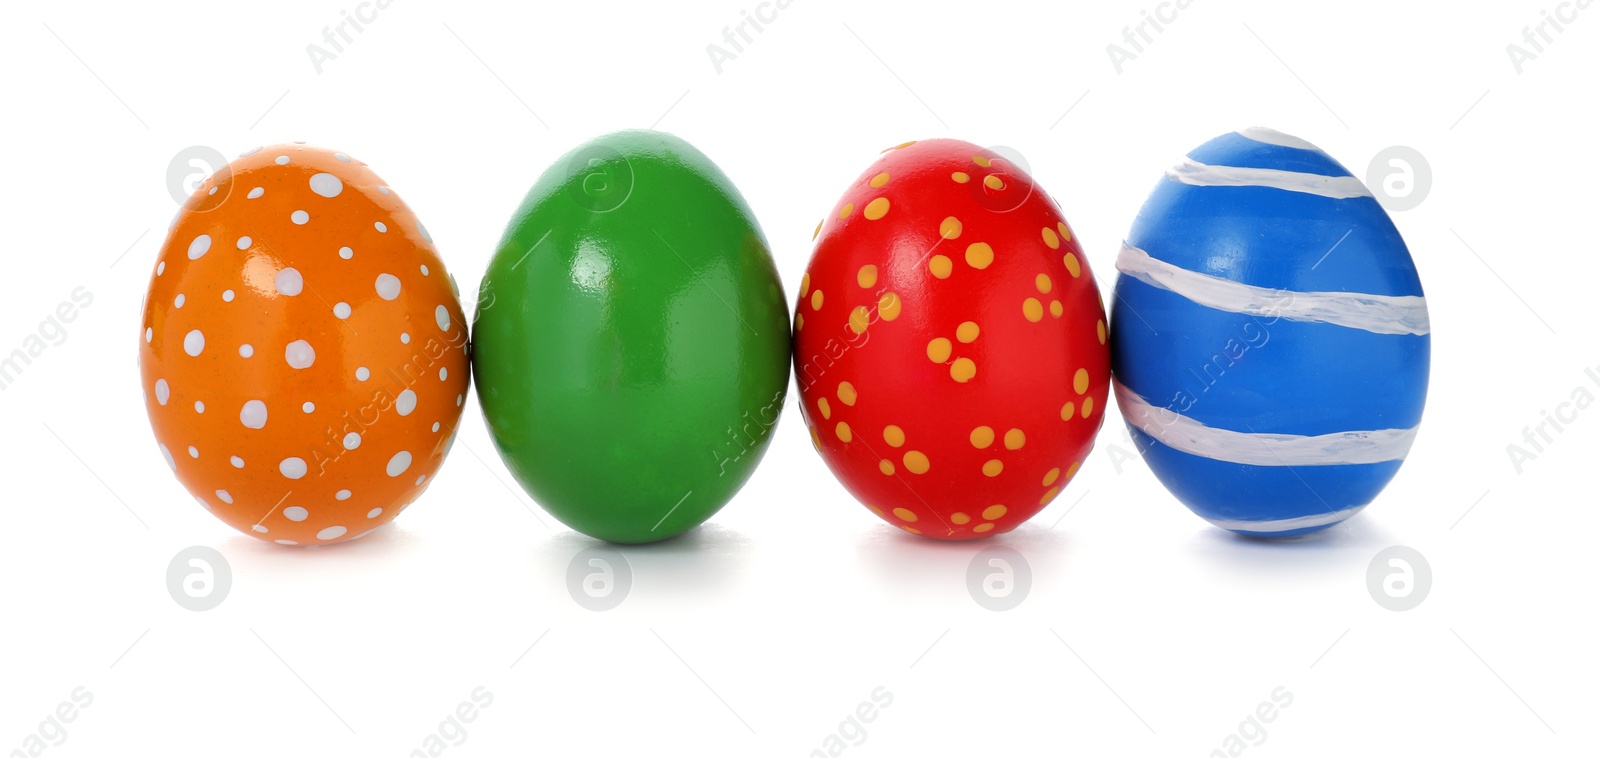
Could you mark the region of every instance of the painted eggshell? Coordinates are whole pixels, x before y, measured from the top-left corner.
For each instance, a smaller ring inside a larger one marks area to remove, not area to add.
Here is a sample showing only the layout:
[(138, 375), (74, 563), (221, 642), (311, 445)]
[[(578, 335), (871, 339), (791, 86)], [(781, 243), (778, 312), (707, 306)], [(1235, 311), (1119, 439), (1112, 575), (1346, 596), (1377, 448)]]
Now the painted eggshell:
[(1075, 475), (1102, 421), (1110, 372), (1104, 307), (1079, 245), (1054, 201), (1019, 167), (988, 149), (957, 140), (935, 139), (892, 147), (852, 184), (818, 227), (816, 247), (801, 286), (795, 317), (795, 369), (813, 442), (838, 480), (884, 521), (914, 534), (949, 540), (977, 539), (1012, 530), (1051, 502)]
[(664, 540), (698, 526), (729, 501), (753, 472), (766, 449), (785, 397), (790, 343), (784, 296), (765, 238), (737, 188), (710, 159), (680, 138), (654, 131), (627, 131), (600, 137), (569, 152), (538, 179), (512, 217), (482, 282), (474, 329), (474, 361), (480, 399), (492, 438), (510, 471), (534, 499), (565, 524), (592, 537), (622, 544)]
[(1120, 253), (1112, 323), (1115, 388), (1122, 413), (1144, 458), (1164, 485), (1191, 510), (1217, 526), (1251, 536), (1295, 536), (1337, 524), (1369, 504), (1399, 469), (1417, 432), (1425, 399), (1429, 361), (1429, 318), (1416, 268), (1398, 230), (1361, 181), (1311, 143), (1267, 129), (1253, 128), (1220, 136), (1194, 150), (1168, 172), (1142, 208)]
[(442, 464), (456, 430), (469, 380), (466, 326), (454, 286), (428, 234), (399, 196), (365, 165), (344, 154), (292, 143), (253, 150), (206, 180), (175, 217), (151, 278), (140, 326), (139, 359), (148, 413), (161, 453), (182, 484), (214, 515), (248, 535), (282, 544), (315, 545), (354, 539), (389, 521), (420, 495)]

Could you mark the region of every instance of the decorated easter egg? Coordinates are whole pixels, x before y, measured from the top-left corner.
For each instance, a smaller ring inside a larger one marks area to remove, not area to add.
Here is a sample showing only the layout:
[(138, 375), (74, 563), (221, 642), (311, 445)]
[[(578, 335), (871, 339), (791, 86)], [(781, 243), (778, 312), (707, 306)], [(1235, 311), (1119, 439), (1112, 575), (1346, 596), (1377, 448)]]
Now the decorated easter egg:
[(290, 143), (250, 151), (207, 179), (178, 211), (155, 264), (140, 323), (139, 360), (148, 415), (164, 462), (202, 506), (244, 534), (281, 544), (317, 546), (357, 538), (388, 522), (422, 493), (442, 464), (456, 430), (469, 380), (467, 330), (454, 286), (427, 232), (399, 196), (363, 163), (341, 153)]
[(680, 138), (654, 131), (627, 131), (600, 137), (569, 152), (539, 178), (513, 216), (483, 279), (474, 327), (474, 360), (480, 399), (493, 441), (510, 471), (535, 500), (565, 524), (589, 536), (623, 544), (664, 540), (701, 524), (729, 501), (751, 475), (768, 445), (785, 397), (790, 338), (782, 289), (764, 235), (736, 187), (710, 159)]
[(1430, 322), (1418, 274), (1399, 231), (1365, 186), (1338, 162), (1305, 140), (1254, 127), (1218, 137), (1195, 149), (1169, 170), (1143, 206), (1118, 257), (1112, 328), (1116, 396), (1137, 447), (1160, 481), (1193, 512), (1221, 528), (1255, 536), (1295, 536), (1340, 523), (1370, 503), (1397, 472), (1416, 436), (1428, 384)]
[(795, 313), (795, 370), (813, 443), (843, 486), (880, 518), (908, 532), (947, 541), (982, 538), (1012, 530), (1053, 501), (1078, 471), (1102, 422), (1110, 373), (1104, 308), (1081, 249), (1057, 205), (1021, 166), (993, 151), (960, 141), (936, 138), (892, 147), (854, 181), (820, 224)]

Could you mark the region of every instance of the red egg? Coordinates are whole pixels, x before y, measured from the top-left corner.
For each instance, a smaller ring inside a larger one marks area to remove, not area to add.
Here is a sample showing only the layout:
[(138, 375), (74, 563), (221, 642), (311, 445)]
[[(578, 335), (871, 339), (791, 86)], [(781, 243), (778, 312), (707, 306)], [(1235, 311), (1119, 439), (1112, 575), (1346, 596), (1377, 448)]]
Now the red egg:
[(817, 229), (816, 247), (802, 282), (795, 320), (795, 369), (813, 442), (838, 480), (883, 520), (913, 534), (952, 540), (983, 538), (1011, 530), (1049, 504), (1076, 474), (1102, 421), (1110, 374), (1104, 306), (1079, 245), (1057, 206), (1022, 168), (992, 151), (955, 139), (908, 142), (890, 149), (852, 184)]

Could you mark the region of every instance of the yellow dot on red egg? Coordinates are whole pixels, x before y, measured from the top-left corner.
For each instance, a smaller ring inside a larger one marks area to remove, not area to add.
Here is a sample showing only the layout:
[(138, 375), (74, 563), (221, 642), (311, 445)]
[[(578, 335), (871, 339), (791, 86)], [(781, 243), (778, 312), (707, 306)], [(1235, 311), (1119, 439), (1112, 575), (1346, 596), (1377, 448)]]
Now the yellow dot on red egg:
[(994, 524), (985, 522), (973, 527), (973, 532), (981, 533), (989, 531), (994, 528)]
[(1035, 281), (1036, 289), (1042, 294), (1046, 294), (1050, 292), (1053, 286), (1051, 278), (1047, 274), (1041, 273), (1036, 276)]
[(1065, 476), (1069, 479), (1074, 476), (1080, 465), (1080, 462), (1073, 462), (1069, 467), (1067, 471), (1065, 472)]
[(936, 278), (941, 279), (948, 278), (951, 274), (953, 269), (953, 265), (950, 259), (943, 255), (934, 255), (931, 259), (928, 265), (930, 271)]
[(902, 459), (903, 464), (907, 470), (914, 474), (924, 474), (930, 469), (930, 461), (924, 453), (916, 450), (912, 450), (905, 453)]
[(885, 216), (890, 207), (890, 201), (886, 198), (882, 197), (878, 197), (868, 203), (863, 212), (864, 217), (869, 220), (878, 220)]
[(1089, 376), (1086, 369), (1080, 368), (1074, 373), (1073, 380), (1073, 387), (1075, 392), (1079, 394), (1085, 393), (1089, 386)]
[(808, 272), (803, 274), (801, 284), (801, 297), (804, 298), (810, 293), (810, 276)]
[(984, 519), (991, 521), (997, 520), (1006, 515), (1008, 509), (1005, 505), (996, 504), (987, 507), (981, 514)]
[(990, 477), (995, 477), (1002, 473), (1004, 467), (1003, 462), (997, 459), (992, 459), (985, 462), (982, 466), (982, 471), (985, 476)]
[(1054, 499), (1059, 494), (1060, 488), (1054, 487), (1050, 489), (1040, 498), (1039, 503), (1042, 506), (1046, 505)]
[(870, 288), (876, 283), (878, 275), (878, 268), (874, 265), (869, 264), (861, 267), (858, 271), (857, 279), (859, 287), (866, 288)]
[(841, 402), (848, 406), (854, 406), (857, 399), (857, 392), (850, 382), (840, 382), (837, 389), (837, 396)]
[(918, 520), (918, 516), (910, 510), (903, 508), (893, 508), (893, 514), (898, 518), (907, 522), (915, 522)]
[(1063, 261), (1070, 274), (1073, 278), (1078, 278), (1081, 273), (1081, 265), (1076, 255), (1070, 252), (1063, 255)]
[(852, 310), (848, 320), (848, 325), (852, 332), (859, 334), (863, 333), (868, 329), (870, 314), (866, 306), (858, 306)]
[(1043, 317), (1043, 307), (1038, 299), (1030, 297), (1025, 300), (1023, 304), (1023, 315), (1031, 322), (1039, 322)]
[(854, 203), (846, 203), (840, 210), (838, 217), (842, 220), (848, 218), (854, 209)]
[(880, 471), (885, 475), (893, 475), (895, 472), (895, 468), (893, 463), (886, 459), (881, 459), (879, 465)]
[(975, 448), (982, 449), (989, 447), (993, 443), (995, 436), (993, 429), (988, 426), (978, 426), (972, 430), (969, 436), (969, 441)]
[(1004, 182), (998, 175), (990, 174), (984, 178), (983, 182), (985, 186), (993, 190), (999, 190), (1004, 188)]
[(1094, 403), (1093, 398), (1091, 397), (1087, 397), (1083, 400), (1080, 412), (1081, 417), (1086, 419), (1091, 415)]
[(970, 343), (974, 341), (979, 337), (980, 329), (976, 323), (971, 321), (965, 321), (960, 324), (956, 331), (957, 339), (963, 343)]
[(875, 514), (881, 517), (885, 517), (884, 512), (877, 506), (870, 504), (865, 505)]
[(957, 525), (965, 525), (971, 521), (971, 517), (963, 512), (954, 512), (950, 518), (951, 522)]
[(853, 436), (852, 432), (847, 423), (842, 421), (837, 424), (835, 429), (836, 435), (840, 441), (848, 443), (852, 440)]
[(1060, 239), (1055, 231), (1047, 227), (1041, 229), (1041, 235), (1047, 247), (1054, 249), (1058, 249), (1060, 244)]
[(820, 230), (824, 223), (824, 220), (819, 220), (819, 221), (814, 231), (812, 239), (815, 240), (820, 232)]
[(1105, 321), (1102, 319), (1097, 319), (1096, 328), (1097, 337), (1100, 344), (1105, 344), (1107, 340), (1107, 330)]
[(973, 162), (979, 166), (987, 168), (991, 166), (991, 160), (981, 155), (975, 155), (972, 159)]
[(1058, 222), (1056, 228), (1062, 241), (1071, 241), (1072, 235), (1070, 231), (1063, 222)]
[(810, 437), (816, 450), (821, 451), (821, 446), (820, 439), (816, 430), (813, 426), (810, 430)]
[(795, 321), (796, 325), (796, 331), (802, 330), (804, 325), (804, 320), (803, 313), (799, 313), (797, 312)]
[(964, 172), (957, 171), (951, 174), (951, 179), (957, 183), (965, 184), (970, 180), (970, 176)]
[(1075, 411), (1075, 403), (1069, 400), (1064, 403), (1060, 413), (1062, 420), (1070, 420), (1074, 417)]
[(1017, 450), (1022, 448), (1025, 444), (1026, 438), (1023, 431), (1017, 428), (1012, 428), (1006, 432), (1004, 439), (1004, 444), (1007, 449), (1012, 450)]
[(1052, 300), (1049, 306), (1049, 310), (1053, 317), (1058, 318), (1062, 317), (1064, 312), (1064, 308), (1060, 300)]
[(1042, 486), (1049, 487), (1057, 480), (1060, 474), (1060, 468), (1056, 467), (1049, 470), (1045, 475), (1042, 481)]
[(941, 223), (939, 228), (940, 234), (943, 239), (950, 240), (956, 239), (961, 235), (963, 227), (961, 221), (955, 217), (951, 216), (945, 218)]
[(984, 242), (975, 242), (968, 246), (965, 253), (966, 262), (974, 268), (982, 270), (988, 267), (994, 261), (994, 252), (991, 246)]
[(893, 150), (897, 150), (905, 148), (915, 144), (916, 141), (908, 141), (889, 147), (879, 153), (885, 153)]
[(976, 365), (971, 359), (963, 357), (957, 359), (951, 363), (950, 372), (951, 377), (956, 381), (962, 383), (968, 382), (975, 377), (976, 371)]
[(831, 405), (826, 397), (822, 397), (817, 400), (818, 408), (825, 420), (831, 419)]
[(941, 364), (949, 360), (952, 353), (953, 347), (951, 343), (947, 338), (938, 337), (928, 341), (926, 349), (926, 354), (930, 361)]
[(889, 425), (884, 428), (883, 435), (885, 442), (891, 446), (896, 448), (900, 447), (905, 443), (906, 437), (902, 429), (896, 425)]
[(811, 303), (814, 310), (820, 310), (823, 304), (824, 298), (822, 290), (818, 289), (812, 292), (811, 299)]
[(873, 188), (881, 188), (890, 181), (890, 174), (887, 172), (880, 172), (880, 173), (872, 177), (868, 185)]
[(885, 321), (893, 321), (901, 314), (902, 306), (902, 301), (896, 293), (888, 292), (880, 296), (878, 303), (879, 316)]

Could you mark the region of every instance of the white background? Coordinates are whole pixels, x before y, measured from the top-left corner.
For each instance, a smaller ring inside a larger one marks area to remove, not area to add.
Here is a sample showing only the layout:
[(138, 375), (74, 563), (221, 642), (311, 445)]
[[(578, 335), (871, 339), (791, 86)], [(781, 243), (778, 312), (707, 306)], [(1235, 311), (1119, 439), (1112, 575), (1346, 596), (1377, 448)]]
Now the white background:
[[(1522, 436), (1581, 387), (1594, 395), (1596, 297), (1594, 88), (1600, 9), (1587, 9), (1518, 73), (1506, 52), (1555, 2), (1286, 4), (1196, 0), (1117, 73), (1106, 50), (1157, 3), (856, 3), (797, 0), (718, 74), (705, 50), (755, 2), (502, 4), (396, 0), (318, 74), (305, 50), (355, 2), (7, 4), (0, 27), (3, 253), (0, 354), (16, 349), (80, 285), (94, 301), (0, 397), (5, 488), (0, 505), (0, 751), (16, 751), (78, 686), (94, 696), (45, 755), (409, 755), (479, 686), (494, 698), (444, 755), (808, 755), (881, 686), (894, 697), (844, 755), (1209, 755), (1279, 686), (1294, 698), (1245, 748), (1248, 756), (1570, 754), (1594, 745), (1593, 480), (1600, 412), (1583, 410), (1539, 453)], [(669, 544), (625, 550), (633, 590), (614, 611), (587, 611), (568, 594), (567, 565), (591, 541), (561, 527), (521, 493), (502, 466), (470, 398), (456, 450), (426, 496), (393, 525), (356, 544), (313, 551), (278, 547), (236, 534), (195, 505), (164, 465), (145, 420), (135, 366), (140, 300), (175, 205), (165, 179), (172, 157), (195, 144), (233, 155), (259, 144), (299, 139), (356, 155), (397, 188), (426, 223), (469, 300), (509, 216), (537, 175), (570, 146), (609, 130), (655, 126), (686, 138), (724, 167), (757, 212), (792, 298), (817, 220), (884, 146), (944, 135), (1019, 151), (1065, 209), (1104, 288), (1122, 235), (1163, 169), (1192, 147), (1227, 130), (1261, 124), (1316, 142), (1361, 177), (1380, 149), (1410, 145), (1432, 165), (1432, 189), (1417, 209), (1394, 214), (1426, 285), (1435, 333), (1429, 408), (1408, 464), (1369, 511), (1315, 539), (1279, 545), (1238, 539), (1193, 517), (1154, 480), (1111, 415), (1088, 464), (1061, 497), (1026, 526), (994, 540), (1022, 553), (1032, 589), (1014, 611), (986, 611), (968, 593), (967, 566), (983, 543), (939, 544), (899, 534), (853, 502), (822, 465), (790, 403), (763, 465), (736, 499), (703, 528)], [(167, 563), (190, 545), (215, 546), (232, 566), (232, 592), (215, 611), (185, 611), (167, 594)], [(1434, 573), (1430, 595), (1414, 611), (1386, 611), (1367, 593), (1368, 562), (1391, 544), (1419, 549)], [(1508, 444), (1537, 455), (1514, 468)]]

